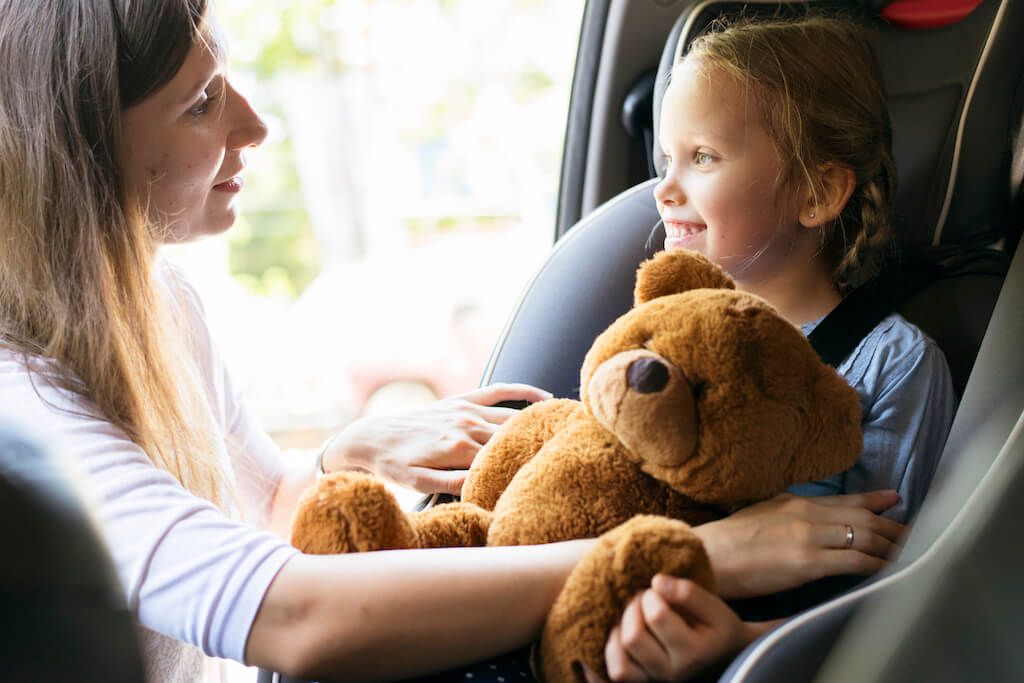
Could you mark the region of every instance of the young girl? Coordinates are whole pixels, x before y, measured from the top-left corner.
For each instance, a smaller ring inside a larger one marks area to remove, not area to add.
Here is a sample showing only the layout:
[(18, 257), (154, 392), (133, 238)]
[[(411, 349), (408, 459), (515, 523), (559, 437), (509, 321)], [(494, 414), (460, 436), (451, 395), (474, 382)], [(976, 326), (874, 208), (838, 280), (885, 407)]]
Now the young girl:
[[(862, 31), (850, 22), (813, 16), (795, 21), (749, 22), (715, 30), (696, 39), (685, 57), (674, 67), (661, 109), (660, 142), (668, 166), (654, 193), (666, 233), (665, 249), (694, 248), (728, 270), (741, 288), (764, 297), (807, 335), (851, 290), (873, 279), (891, 256), (890, 214), (895, 178), (889, 117), (879, 66)], [(837, 369), (860, 394), (863, 414), (864, 453), (852, 469), (822, 482), (793, 487), (795, 494), (845, 493), (889, 488), (898, 491), (899, 501), (885, 516), (905, 524), (923, 500), (950, 425), (956, 400), (942, 351), (918, 329), (894, 312), (875, 327)], [(737, 651), (772, 624), (745, 624), (720, 600), (686, 581), (658, 576), (650, 588), (632, 601), (610, 637), (605, 657), (613, 680), (674, 680), (692, 673), (720, 657)], [(879, 542), (867, 529), (851, 522), (834, 525), (832, 543), (837, 547), (864, 547)]]
[[(305, 556), (261, 528), (272, 518), (288, 520), (298, 494), (321, 471), (360, 466), (431, 491), (457, 492), (474, 454), (511, 412), (488, 406), (504, 399), (540, 400), (547, 394), (527, 386), (492, 386), (399, 418), (358, 421), (332, 440), (319, 468), (312, 458), (287, 461), (251, 418), (210, 336), (197, 293), (157, 255), (159, 245), (225, 231), (234, 223), (246, 152), (264, 140), (266, 127), (226, 76), (223, 39), (205, 0), (0, 0), (0, 347), (0, 416), (32, 428), (78, 474), (140, 629), (149, 680), (196, 681), (202, 654), (220, 656), (305, 678), (384, 679), (434, 671), (515, 648), (533, 639), (569, 571), (590, 546), (586, 540), (532, 547), (383, 552), (348, 556)], [(815, 554), (815, 575), (878, 569), (889, 545), (862, 546), (854, 556), (837, 551), (827, 539), (835, 523), (858, 523), (858, 537), (896, 538), (900, 526), (872, 514), (894, 502), (884, 494), (826, 498), (802, 507), (771, 505), (702, 532), (721, 583), (754, 593), (789, 588), (811, 577), (797, 558)], [(795, 523), (816, 531), (804, 537), (787, 533)]]

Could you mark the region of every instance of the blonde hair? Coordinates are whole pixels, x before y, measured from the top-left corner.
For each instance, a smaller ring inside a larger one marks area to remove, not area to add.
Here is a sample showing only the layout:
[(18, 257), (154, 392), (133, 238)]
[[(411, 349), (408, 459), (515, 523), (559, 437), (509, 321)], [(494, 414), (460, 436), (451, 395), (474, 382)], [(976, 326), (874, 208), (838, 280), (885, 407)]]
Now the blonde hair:
[(822, 190), (820, 170), (829, 163), (854, 171), (856, 187), (840, 215), (820, 231), (822, 251), (833, 267), (833, 282), (842, 293), (876, 277), (895, 249), (890, 226), (896, 173), (891, 151), (892, 131), (880, 67), (863, 30), (852, 21), (821, 16), (806, 16), (795, 20), (741, 21), (732, 25), (720, 19), (709, 32), (695, 39), (686, 56), (698, 58), (703, 67), (719, 68), (736, 78), (756, 104), (764, 124), (786, 166), (781, 182), (803, 184), (817, 197)]
[[(148, 96), (175, 75), (200, 33), (206, 0), (0, 0), (0, 177), (0, 341), (22, 355), (31, 377), (82, 397), (88, 413), (118, 426), (159, 467), (173, 474), (188, 490), (222, 505), (226, 499), (228, 481), (214, 446), (215, 431), (192, 354), (184, 311), (172, 311), (171, 300), (160, 291), (153, 272), (157, 243), (143, 207), (146, 197), (131, 197), (118, 165), (122, 111)], [(56, 363), (34, 362), (41, 357)]]

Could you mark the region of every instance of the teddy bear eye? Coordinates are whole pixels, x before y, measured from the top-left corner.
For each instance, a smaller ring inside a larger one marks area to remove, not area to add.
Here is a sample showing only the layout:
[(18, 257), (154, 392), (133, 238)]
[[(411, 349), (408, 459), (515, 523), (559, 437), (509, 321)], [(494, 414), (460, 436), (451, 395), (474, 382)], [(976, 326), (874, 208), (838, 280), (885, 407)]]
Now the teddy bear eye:
[(700, 401), (704, 399), (706, 395), (708, 386), (708, 382), (704, 381), (700, 381), (693, 385), (692, 389), (692, 393), (695, 401)]

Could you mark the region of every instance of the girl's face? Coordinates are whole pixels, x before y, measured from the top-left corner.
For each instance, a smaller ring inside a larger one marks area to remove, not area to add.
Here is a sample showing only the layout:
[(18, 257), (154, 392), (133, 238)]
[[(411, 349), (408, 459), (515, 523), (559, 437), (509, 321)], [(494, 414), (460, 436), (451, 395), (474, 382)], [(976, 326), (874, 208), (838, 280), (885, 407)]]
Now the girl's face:
[(141, 102), (125, 110), (123, 118), (123, 151), (121, 167), (130, 188), (148, 209), (149, 218), (160, 230), (163, 242), (182, 242), (225, 231), (233, 225), (237, 216), (235, 201), (243, 186), (241, 173), (245, 166), (243, 151), (261, 144), (267, 134), (267, 128), (243, 96), (229, 84), (224, 67), (225, 42), (211, 18), (206, 23), (205, 41), (193, 45), (178, 73), (167, 83)]
[(784, 168), (774, 145), (742, 87), (731, 76), (715, 68), (703, 69), (697, 59), (689, 57), (676, 67), (663, 100), (659, 141), (668, 162), (665, 178), (655, 187), (654, 194), (666, 232), (665, 250), (684, 248), (699, 251), (730, 273), (739, 282), (748, 284), (776, 274), (792, 250), (792, 242), (799, 234), (798, 201), (780, 190), (779, 180)]

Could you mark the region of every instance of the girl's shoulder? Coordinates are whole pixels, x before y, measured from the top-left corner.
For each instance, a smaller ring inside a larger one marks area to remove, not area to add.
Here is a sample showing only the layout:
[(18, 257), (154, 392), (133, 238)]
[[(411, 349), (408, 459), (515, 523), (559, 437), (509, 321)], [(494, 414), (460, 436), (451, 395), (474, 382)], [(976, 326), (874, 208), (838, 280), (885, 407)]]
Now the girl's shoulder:
[(949, 370), (943, 353), (935, 341), (922, 330), (898, 313), (892, 313), (881, 321), (864, 337), (838, 370), (862, 395), (875, 396), (912, 375), (921, 375), (920, 381), (949, 381)]

